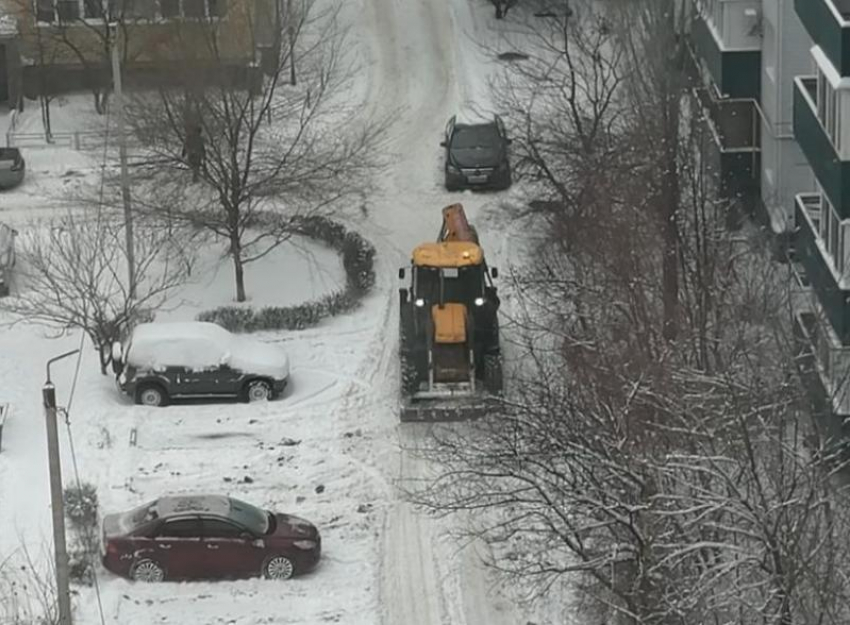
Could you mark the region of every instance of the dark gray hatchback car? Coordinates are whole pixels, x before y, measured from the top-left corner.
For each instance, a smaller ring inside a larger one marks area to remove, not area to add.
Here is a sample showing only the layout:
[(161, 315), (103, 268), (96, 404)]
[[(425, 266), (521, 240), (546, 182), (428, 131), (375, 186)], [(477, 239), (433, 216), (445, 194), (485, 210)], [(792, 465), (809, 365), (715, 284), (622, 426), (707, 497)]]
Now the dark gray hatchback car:
[(441, 143), (445, 150), (445, 187), (450, 191), (471, 188), (507, 189), (512, 183), (512, 177), (508, 154), (508, 147), (512, 142), (507, 136), (504, 125), (500, 117), (496, 115), (492, 120), (469, 122), (459, 121), (457, 116), (452, 117), (446, 127), (445, 138)]

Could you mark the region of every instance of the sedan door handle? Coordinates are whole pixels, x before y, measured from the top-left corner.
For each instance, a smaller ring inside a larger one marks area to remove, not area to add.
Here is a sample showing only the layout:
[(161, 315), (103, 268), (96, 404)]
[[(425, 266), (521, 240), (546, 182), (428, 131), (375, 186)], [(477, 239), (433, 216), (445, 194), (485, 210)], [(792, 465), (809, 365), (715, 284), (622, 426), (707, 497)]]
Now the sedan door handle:
[(207, 548), (210, 549), (219, 549), (219, 545), (211, 544), (207, 544)]
[(172, 548), (172, 546), (167, 544), (157, 544), (158, 548), (162, 549), (167, 550)]

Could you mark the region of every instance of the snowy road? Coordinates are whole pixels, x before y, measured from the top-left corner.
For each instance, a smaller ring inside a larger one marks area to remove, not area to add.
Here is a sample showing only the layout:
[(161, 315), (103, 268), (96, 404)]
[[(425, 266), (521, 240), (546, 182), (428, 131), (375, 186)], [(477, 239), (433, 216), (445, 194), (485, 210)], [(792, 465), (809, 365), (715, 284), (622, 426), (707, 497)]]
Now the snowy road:
[[(415, 244), (431, 239), (439, 227), (440, 208), (460, 198), (443, 190), (439, 142), (449, 117), (468, 105), (489, 109), (486, 84), (487, 71), (476, 47), (476, 21), (491, 18), (486, 4), (463, 0), (436, 2), (429, 0), (364, 0), (366, 4), (356, 32), (358, 39), (368, 41), (369, 101), (366, 109), (375, 115), (392, 116), (392, 166), (383, 176), (382, 194), (370, 202), (370, 234), (379, 233), (384, 243), (381, 249), (392, 309), (389, 336), (384, 336), (395, 360), (397, 310), (392, 259), (403, 265)], [(519, 621), (505, 605), (497, 605), (490, 592), (491, 582), (472, 548), (460, 552), (440, 538), (446, 528), (399, 499), (389, 509), (384, 523), (381, 603), (384, 625), (437, 625), (442, 623), (508, 625)], [(401, 451), (390, 470), (401, 486), (426, 476), (428, 466)], [(428, 432), (422, 425), (397, 425), (400, 449), (414, 449)], [(495, 202), (494, 196), (465, 194), (461, 199), (473, 221), (484, 204)], [(398, 375), (395, 362), (389, 373)], [(396, 390), (396, 385), (386, 384), (381, 387)]]

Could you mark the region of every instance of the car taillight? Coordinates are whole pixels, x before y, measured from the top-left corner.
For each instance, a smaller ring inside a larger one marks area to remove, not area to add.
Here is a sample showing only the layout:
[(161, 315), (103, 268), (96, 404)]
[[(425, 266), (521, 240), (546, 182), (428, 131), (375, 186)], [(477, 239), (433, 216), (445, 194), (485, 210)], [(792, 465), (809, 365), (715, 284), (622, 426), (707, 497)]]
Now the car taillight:
[(119, 553), (119, 549), (115, 543), (111, 541), (107, 541), (105, 547), (105, 553), (108, 555), (115, 555)]

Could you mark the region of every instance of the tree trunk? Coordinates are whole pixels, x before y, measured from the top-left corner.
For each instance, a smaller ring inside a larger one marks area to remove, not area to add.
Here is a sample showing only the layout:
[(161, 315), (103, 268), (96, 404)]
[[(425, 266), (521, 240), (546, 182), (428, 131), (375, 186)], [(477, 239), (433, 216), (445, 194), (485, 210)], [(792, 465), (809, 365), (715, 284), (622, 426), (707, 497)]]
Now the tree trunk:
[(231, 236), (231, 248), (230, 252), (233, 260), (235, 273), (236, 285), (236, 298), (237, 302), (242, 302), (246, 301), (246, 295), (244, 281), (244, 267), (241, 255), (241, 242), (235, 232)]
[(89, 337), (93, 339), (98, 348), (101, 373), (104, 375), (108, 375), (108, 368), (112, 361), (112, 341), (108, 340), (97, 339), (89, 332)]
[(292, 9), (292, 0), (287, 0), (286, 14), (287, 26), (287, 35), (289, 51), (290, 85), (294, 86), (297, 83), (295, 61), (295, 32), (293, 20), (294, 16)]
[(678, 226), (677, 219), (680, 196), (678, 158), (678, 142), (680, 117), (679, 113), (680, 99), (675, 83), (668, 82), (665, 86), (663, 96), (663, 142), (661, 158), (661, 204), (663, 251), (662, 269), (663, 307), (663, 337), (670, 341), (675, 340), (678, 334), (679, 298), (679, 271)]

